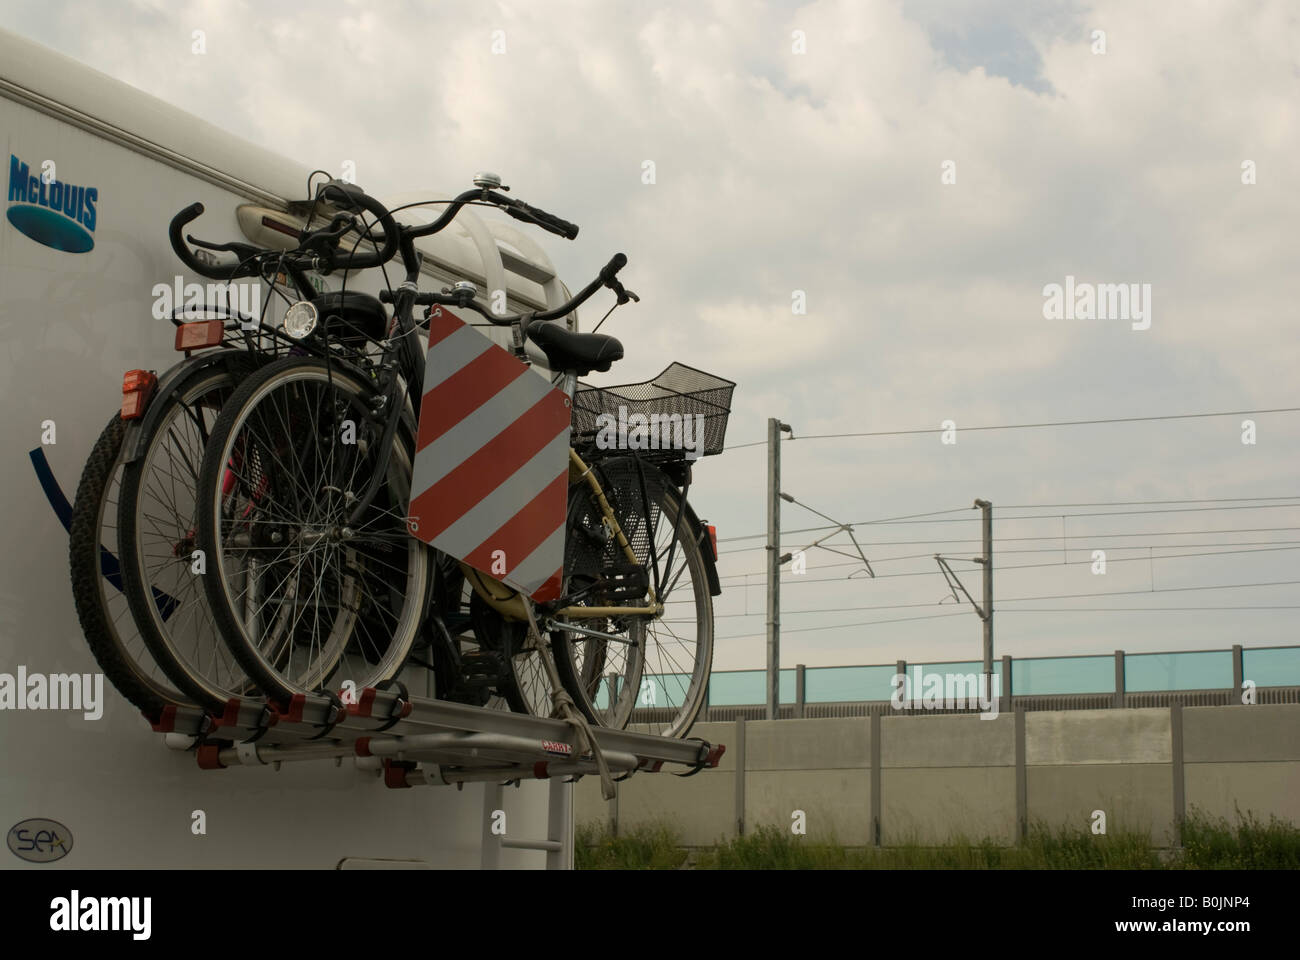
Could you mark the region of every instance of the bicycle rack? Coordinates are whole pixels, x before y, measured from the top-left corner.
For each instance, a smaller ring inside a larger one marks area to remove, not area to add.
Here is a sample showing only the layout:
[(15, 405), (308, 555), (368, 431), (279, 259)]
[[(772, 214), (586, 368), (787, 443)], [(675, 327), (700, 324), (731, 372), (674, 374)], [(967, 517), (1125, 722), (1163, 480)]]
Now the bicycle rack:
[[(352, 758), (358, 769), (376, 771), (389, 789), (485, 782), (483, 867), (497, 867), (502, 848), (546, 851), (548, 868), (567, 866), (569, 850), (563, 840), (571, 814), (571, 796), (565, 785), (598, 770), (592, 756), (575, 756), (574, 728), (567, 722), (409, 695), (399, 683), (382, 689), (365, 688), (351, 704), (317, 695), (297, 695), (283, 711), (263, 700), (232, 698), (218, 717), (195, 707), (167, 707), (153, 727), (171, 748), (193, 750), (201, 770), (300, 762)], [(526, 235), (505, 224), (483, 222), (468, 209), (459, 216), (482, 259), (487, 289), (504, 289), (507, 269), (540, 285), (549, 304), (561, 303), (567, 295), (544, 251)], [(620, 781), (638, 772), (659, 772), (667, 765), (683, 767), (686, 775), (717, 766), (726, 746), (592, 726), (591, 731), (609, 768)], [(494, 835), (490, 829), (491, 813), (501, 807), (504, 785), (528, 779), (551, 780), (547, 840), (526, 840)], [(499, 244), (512, 245), (522, 257)], [(435, 255), (429, 267), (441, 266)], [(406, 198), (389, 198), (393, 205)]]
[[(484, 781), (495, 782), (581, 776), (597, 772), (591, 756), (574, 756), (573, 728), (564, 721), (405, 695), (403, 690), (366, 688), (355, 703), (341, 705), (322, 696), (297, 695), (283, 712), (261, 701), (231, 699), (221, 717), (210, 716), (195, 708), (168, 708), (153, 730), (168, 735), (169, 746), (194, 749), (200, 768), (207, 769), (353, 757), (362, 769), (383, 770), (385, 784), (391, 788)], [(593, 727), (592, 732), (611, 770), (623, 774), (660, 771), (666, 764), (697, 770), (716, 766), (726, 747), (699, 740), (679, 740), (630, 731)]]

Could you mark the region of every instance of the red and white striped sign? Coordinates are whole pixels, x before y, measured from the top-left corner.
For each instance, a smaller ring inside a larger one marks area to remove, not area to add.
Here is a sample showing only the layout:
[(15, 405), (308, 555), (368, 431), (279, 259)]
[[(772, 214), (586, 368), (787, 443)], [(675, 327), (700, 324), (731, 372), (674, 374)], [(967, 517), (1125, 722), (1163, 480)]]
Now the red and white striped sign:
[(435, 309), (430, 321), (430, 338), (409, 509), (413, 536), (540, 601), (555, 599), (560, 593), (568, 480), (570, 413), (568, 398), (514, 356), (443, 308)]

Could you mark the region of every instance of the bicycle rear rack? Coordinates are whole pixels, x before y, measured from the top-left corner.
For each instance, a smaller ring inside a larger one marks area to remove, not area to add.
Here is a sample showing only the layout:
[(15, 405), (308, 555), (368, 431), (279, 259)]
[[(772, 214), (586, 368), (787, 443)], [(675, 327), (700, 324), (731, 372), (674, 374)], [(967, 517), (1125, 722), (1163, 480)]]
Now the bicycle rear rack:
[[(194, 750), (200, 769), (211, 770), (243, 765), (276, 765), (286, 762), (354, 759), (358, 768), (382, 771), (384, 784), (390, 788), (482, 782), (511, 782), (525, 779), (576, 778), (598, 772), (591, 756), (574, 756), (574, 729), (566, 721), (410, 696), (398, 685), (385, 689), (365, 688), (355, 703), (341, 704), (321, 696), (297, 695), (283, 712), (260, 700), (232, 699), (221, 717), (213, 717), (195, 708), (169, 707), (152, 729), (167, 736), (169, 747)], [(623, 779), (637, 772), (659, 772), (666, 764), (688, 768), (684, 776), (717, 765), (726, 747), (698, 739), (682, 740), (593, 726), (592, 732), (610, 769)]]

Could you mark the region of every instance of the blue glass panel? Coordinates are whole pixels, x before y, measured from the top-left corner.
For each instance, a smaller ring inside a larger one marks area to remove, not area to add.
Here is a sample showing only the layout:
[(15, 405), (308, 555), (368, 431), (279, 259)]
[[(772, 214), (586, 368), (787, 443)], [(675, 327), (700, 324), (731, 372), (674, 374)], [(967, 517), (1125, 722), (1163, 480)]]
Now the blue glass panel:
[(1125, 654), (1125, 690), (1133, 692), (1146, 691), (1194, 690), (1232, 687), (1231, 651)]
[(881, 701), (890, 699), (893, 692), (892, 679), (897, 670), (895, 665), (876, 666), (822, 667), (806, 669), (805, 686), (806, 701), (810, 703), (856, 701)]
[(1243, 649), (1243, 679), (1254, 681), (1257, 686), (1300, 686), (1300, 646), (1276, 649)]
[(709, 702), (711, 706), (750, 705), (766, 703), (766, 673), (762, 670), (749, 670), (747, 671), (726, 671), (713, 673), (710, 681)]
[(1052, 658), (1032, 658), (1014, 659), (1012, 667), (1012, 691), (1015, 696), (1114, 692), (1115, 685), (1114, 655), (1093, 656)]

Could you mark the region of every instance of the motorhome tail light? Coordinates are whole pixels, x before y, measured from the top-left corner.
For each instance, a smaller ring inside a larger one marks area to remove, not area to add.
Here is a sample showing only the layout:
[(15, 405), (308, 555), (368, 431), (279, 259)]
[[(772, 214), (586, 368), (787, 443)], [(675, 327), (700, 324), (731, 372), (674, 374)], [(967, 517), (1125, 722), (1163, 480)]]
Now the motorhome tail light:
[(125, 373), (122, 386), (123, 398), (120, 416), (122, 420), (137, 419), (142, 415), (150, 400), (157, 384), (157, 376), (150, 371), (136, 369)]
[(224, 323), (220, 318), (202, 321), (183, 323), (177, 328), (174, 348), (178, 351), (191, 351), (216, 346), (222, 342), (224, 331)]
[(714, 561), (716, 562), (718, 558), (717, 536), (716, 525), (707, 525), (707, 528)]

